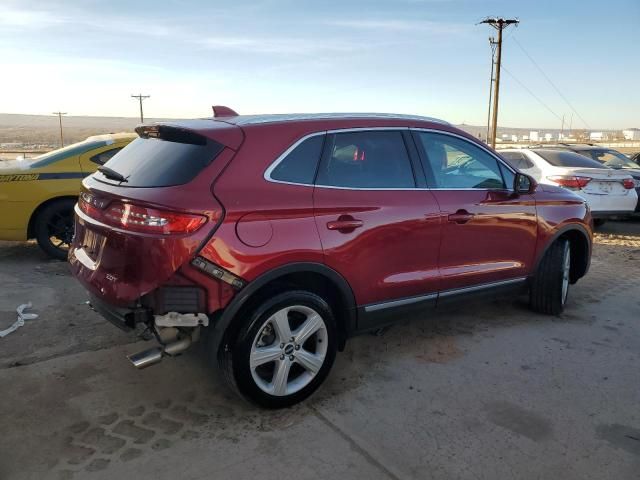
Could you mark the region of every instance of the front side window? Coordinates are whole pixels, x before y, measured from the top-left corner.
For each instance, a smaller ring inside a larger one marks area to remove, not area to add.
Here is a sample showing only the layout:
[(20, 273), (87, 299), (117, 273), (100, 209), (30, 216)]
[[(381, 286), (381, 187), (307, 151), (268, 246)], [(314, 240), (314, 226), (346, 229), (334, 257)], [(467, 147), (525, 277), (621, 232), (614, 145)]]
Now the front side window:
[(320, 159), (321, 154), (324, 141), (324, 135), (316, 135), (303, 141), (298, 145), (280, 162), (277, 165), (271, 173), (270, 178), (274, 180), (303, 184), (312, 184), (316, 173), (317, 165)]
[(322, 164), (318, 173), (317, 185), (353, 188), (415, 188), (415, 182), (412, 168), (401, 131), (359, 131), (333, 134), (327, 137), (327, 147)]
[(506, 188), (497, 159), (484, 150), (468, 141), (453, 136), (429, 132), (416, 132), (427, 158), (427, 164), (423, 166), (433, 174), (433, 181), (435, 188), (454, 189), (467, 188), (490, 189), (502, 189)]

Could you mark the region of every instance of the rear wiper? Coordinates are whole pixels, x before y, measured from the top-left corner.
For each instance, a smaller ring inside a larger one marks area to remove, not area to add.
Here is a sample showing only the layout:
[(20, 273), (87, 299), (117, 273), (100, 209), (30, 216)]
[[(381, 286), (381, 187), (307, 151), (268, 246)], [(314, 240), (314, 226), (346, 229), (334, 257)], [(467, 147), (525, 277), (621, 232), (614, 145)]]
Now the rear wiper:
[(101, 172), (107, 178), (121, 182), (128, 182), (127, 178), (118, 172), (106, 166), (100, 166), (97, 170)]

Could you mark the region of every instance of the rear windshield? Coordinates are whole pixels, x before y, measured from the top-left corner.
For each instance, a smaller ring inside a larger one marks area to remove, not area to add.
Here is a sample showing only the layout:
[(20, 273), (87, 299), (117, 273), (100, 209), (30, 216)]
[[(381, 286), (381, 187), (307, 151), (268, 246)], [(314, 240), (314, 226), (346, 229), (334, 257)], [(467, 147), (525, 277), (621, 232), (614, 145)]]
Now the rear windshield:
[(541, 150), (535, 150), (536, 153), (552, 165), (560, 167), (598, 168), (603, 168), (602, 164), (596, 161), (579, 154), (570, 151), (554, 150)]
[(99, 171), (95, 173), (95, 178), (101, 182), (119, 185), (125, 187), (157, 187), (181, 185), (189, 182), (206, 167), (211, 164), (224, 147), (215, 141), (202, 138), (201, 144), (183, 143), (153, 138), (137, 138), (110, 159), (104, 166), (126, 178), (126, 182), (121, 182), (112, 176)]

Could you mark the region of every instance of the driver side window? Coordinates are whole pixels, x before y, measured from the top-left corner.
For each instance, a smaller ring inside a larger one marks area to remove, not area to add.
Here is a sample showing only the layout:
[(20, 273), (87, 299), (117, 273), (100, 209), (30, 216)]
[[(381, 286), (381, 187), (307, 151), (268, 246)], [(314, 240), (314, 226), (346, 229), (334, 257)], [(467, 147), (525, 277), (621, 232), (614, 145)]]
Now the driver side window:
[(453, 136), (429, 132), (417, 132), (427, 158), (424, 168), (432, 173), (433, 177), (432, 182), (435, 188), (452, 189), (470, 188), (487, 189), (506, 189), (505, 183), (497, 160), (482, 149), (465, 140)]

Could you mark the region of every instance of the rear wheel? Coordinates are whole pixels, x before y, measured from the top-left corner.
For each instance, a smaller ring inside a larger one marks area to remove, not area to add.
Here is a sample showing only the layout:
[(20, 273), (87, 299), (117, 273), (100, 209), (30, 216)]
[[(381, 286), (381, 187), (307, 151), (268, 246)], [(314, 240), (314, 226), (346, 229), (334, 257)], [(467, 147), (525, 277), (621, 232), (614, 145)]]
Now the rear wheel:
[(552, 244), (541, 261), (530, 288), (530, 304), (533, 310), (541, 313), (555, 315), (562, 313), (568, 297), (570, 283), (571, 253), (570, 242), (566, 239), (560, 239)]
[(335, 321), (329, 305), (320, 297), (307, 291), (290, 291), (278, 295), (263, 302), (246, 314), (244, 322), (236, 338), (222, 354), (222, 366), (227, 380), (240, 395), (261, 406), (268, 408), (281, 408), (290, 406), (305, 399), (317, 389), (329, 373), (335, 358), (337, 347)]
[(34, 230), (37, 241), (43, 251), (53, 258), (61, 260), (65, 260), (73, 237), (74, 229), (74, 206), (76, 202), (74, 199), (61, 199), (53, 202), (44, 207), (38, 214), (35, 220)]

